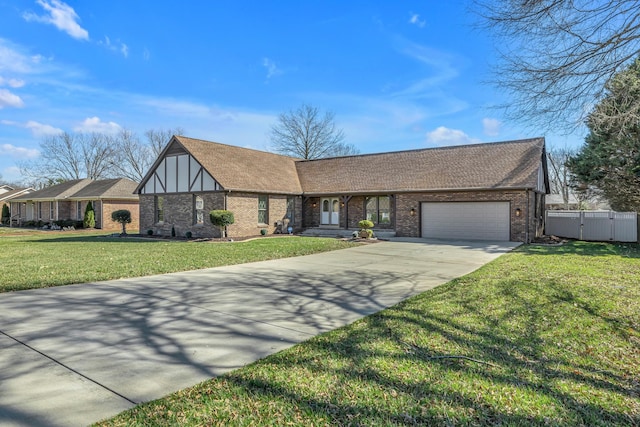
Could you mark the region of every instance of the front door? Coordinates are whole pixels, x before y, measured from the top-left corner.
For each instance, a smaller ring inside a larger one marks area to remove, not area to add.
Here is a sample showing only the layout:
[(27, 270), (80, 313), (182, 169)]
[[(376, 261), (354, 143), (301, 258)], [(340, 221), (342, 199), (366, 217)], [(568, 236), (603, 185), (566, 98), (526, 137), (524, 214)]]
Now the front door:
[(339, 225), (339, 202), (338, 198), (326, 198), (321, 200), (321, 225)]

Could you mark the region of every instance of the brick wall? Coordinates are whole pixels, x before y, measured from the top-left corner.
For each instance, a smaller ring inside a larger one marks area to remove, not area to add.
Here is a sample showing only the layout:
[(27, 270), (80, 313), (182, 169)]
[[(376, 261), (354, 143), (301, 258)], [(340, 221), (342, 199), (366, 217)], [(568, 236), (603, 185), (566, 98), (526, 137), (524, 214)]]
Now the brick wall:
[[(228, 194), (221, 192), (196, 193), (203, 198), (204, 206), (204, 218), (203, 224), (195, 224), (195, 211), (194, 194), (187, 193), (181, 194), (164, 194), (164, 222), (160, 224), (155, 223), (155, 200), (154, 195), (140, 195), (139, 220), (141, 233), (146, 234), (149, 229), (153, 230), (154, 234), (167, 236), (171, 234), (171, 227), (175, 229), (176, 237), (184, 237), (187, 231), (191, 231), (194, 237), (220, 237), (220, 230), (212, 225), (209, 218), (210, 210), (226, 209), (234, 213), (235, 223), (227, 227), (228, 237), (259, 236), (261, 229), (266, 229), (270, 235), (276, 230), (276, 221), (284, 219), (287, 213), (287, 195), (268, 195), (268, 224), (258, 224), (258, 194), (254, 193), (232, 192)], [(294, 223), (297, 230), (301, 229), (302, 203), (302, 197), (296, 196), (295, 204)], [(225, 208), (225, 194), (227, 204)]]
[[(458, 202), (481, 201), (506, 201), (511, 203), (511, 222), (510, 241), (524, 241), (528, 238), (532, 239), (536, 231), (534, 205), (535, 195), (531, 191), (529, 195), (529, 206), (527, 202), (527, 193), (523, 191), (475, 191), (471, 192), (427, 193), (408, 193), (396, 195), (396, 236), (421, 237), (421, 217), (420, 208), (422, 202)], [(515, 211), (519, 207), (523, 213), (520, 217), (515, 217)], [(413, 207), (416, 211), (416, 216), (411, 216), (410, 212)], [(527, 218), (530, 221), (527, 237)]]
[(184, 237), (189, 230), (193, 237), (220, 237), (219, 229), (213, 226), (209, 219), (209, 212), (213, 210), (224, 209), (224, 194), (221, 192), (197, 193), (203, 200), (203, 224), (196, 224), (195, 204), (194, 200), (195, 194), (187, 193), (159, 195), (164, 198), (164, 221), (156, 224), (155, 217), (155, 196), (140, 194), (139, 221), (141, 234), (146, 234), (148, 230), (152, 230), (157, 235), (170, 236), (172, 227), (175, 231), (176, 237)]
[[(126, 201), (106, 200), (103, 203), (102, 215), (103, 214), (104, 221), (101, 225), (101, 228), (105, 230), (121, 231), (122, 227), (121, 223), (114, 222), (111, 218), (112, 213), (117, 210), (130, 210), (132, 222), (126, 225), (127, 230), (135, 230), (139, 229), (139, 210), (137, 201)], [(97, 220), (95, 224), (98, 224)]]
[[(259, 194), (251, 193), (229, 193), (227, 200), (227, 209), (234, 213), (235, 223), (228, 227), (228, 231), (229, 237), (251, 236), (260, 235), (261, 229), (266, 229), (268, 234), (273, 234), (276, 229), (276, 221), (282, 220), (286, 217), (287, 209), (287, 195), (268, 195), (268, 219), (266, 224), (258, 224), (258, 202)], [(301, 198), (296, 197), (296, 205), (295, 210), (297, 216), (294, 221), (299, 228), (302, 205)]]

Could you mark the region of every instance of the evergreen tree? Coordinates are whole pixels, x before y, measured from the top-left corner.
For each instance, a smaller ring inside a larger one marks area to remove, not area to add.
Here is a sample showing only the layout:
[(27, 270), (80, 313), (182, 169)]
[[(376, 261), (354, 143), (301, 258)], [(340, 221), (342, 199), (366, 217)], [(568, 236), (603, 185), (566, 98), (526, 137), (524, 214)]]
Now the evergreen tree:
[(596, 187), (608, 201), (613, 209), (621, 211), (640, 211), (640, 117), (631, 120), (627, 117), (623, 120), (619, 119), (626, 111), (632, 116), (640, 103), (640, 57), (627, 69), (615, 75), (606, 85), (606, 95), (596, 106), (589, 116), (588, 126), (590, 131), (585, 140), (585, 144), (576, 155), (570, 158), (568, 165), (578, 182), (576, 186), (589, 187)]
[(94, 228), (95, 226), (95, 212), (92, 204), (90, 200), (87, 204), (85, 211), (84, 216), (83, 224), (84, 228)]
[(5, 204), (4, 203), (2, 207), (1, 220), (2, 224), (6, 224), (9, 222), (10, 218), (10, 214), (9, 205)]

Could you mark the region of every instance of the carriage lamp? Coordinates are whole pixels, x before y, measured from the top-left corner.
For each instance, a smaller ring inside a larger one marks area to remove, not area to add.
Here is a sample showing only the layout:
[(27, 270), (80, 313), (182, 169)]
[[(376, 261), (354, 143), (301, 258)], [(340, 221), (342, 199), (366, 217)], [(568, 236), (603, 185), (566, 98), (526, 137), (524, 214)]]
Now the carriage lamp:
[(411, 216), (415, 216), (416, 214), (416, 210), (415, 208), (411, 208), (410, 213)]
[(519, 208), (518, 207), (515, 211), (515, 215), (516, 217), (520, 217), (522, 213), (521, 209)]

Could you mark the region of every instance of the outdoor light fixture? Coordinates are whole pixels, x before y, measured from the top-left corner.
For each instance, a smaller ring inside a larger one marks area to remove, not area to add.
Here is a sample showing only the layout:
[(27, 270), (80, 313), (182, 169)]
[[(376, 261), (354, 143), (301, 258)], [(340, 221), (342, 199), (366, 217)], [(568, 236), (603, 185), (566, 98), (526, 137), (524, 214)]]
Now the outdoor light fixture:
[(317, 207), (317, 203), (315, 202), (316, 201), (312, 202), (312, 207), (315, 208)]
[(415, 216), (416, 214), (416, 210), (415, 208), (411, 208), (410, 213), (411, 216)]
[(519, 208), (518, 207), (515, 211), (515, 215), (516, 217), (520, 217), (522, 213), (521, 209)]
[(343, 202), (341, 202), (341, 207), (344, 207), (345, 205), (345, 203)]

